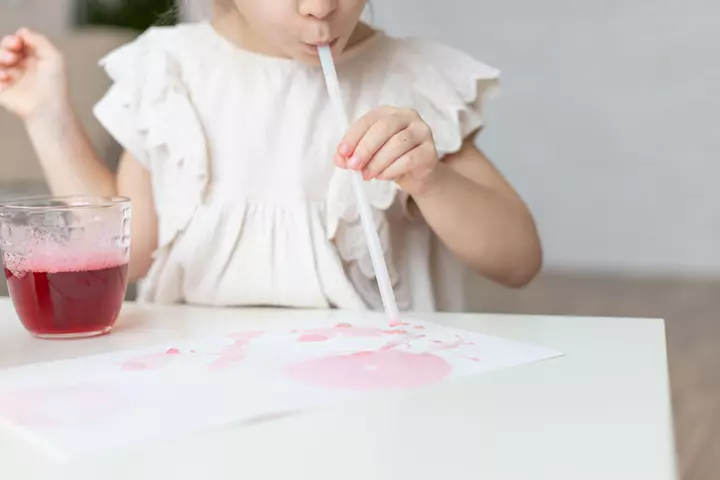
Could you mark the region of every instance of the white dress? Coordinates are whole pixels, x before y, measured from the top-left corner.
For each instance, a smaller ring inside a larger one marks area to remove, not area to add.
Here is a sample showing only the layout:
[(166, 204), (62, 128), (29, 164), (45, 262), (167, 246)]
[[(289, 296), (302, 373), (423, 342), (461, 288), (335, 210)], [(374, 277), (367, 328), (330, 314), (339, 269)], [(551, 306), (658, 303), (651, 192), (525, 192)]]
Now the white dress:
[[(222, 306), (278, 306), (307, 308), (382, 309), (382, 305), (346, 170), (335, 169), (332, 159), (342, 134), (337, 128), (320, 68), (241, 50), (218, 34), (209, 23), (153, 28), (134, 41), (110, 53), (101, 62), (114, 84), (94, 110), (98, 119), (127, 151), (150, 171), (159, 226), (159, 246), (150, 271), (139, 287), (139, 300), (163, 303), (181, 302)], [(349, 115), (355, 119), (379, 105), (415, 108), (432, 128), (440, 156), (459, 150), (464, 139), (483, 125), (481, 106), (483, 95), (495, 86), (500, 72), (448, 47), (427, 41), (394, 39), (380, 32), (346, 53), (336, 65)], [(406, 197), (394, 182), (373, 181), (366, 184), (401, 310), (463, 310), (463, 266), (444, 248), (422, 220), (409, 217), (404, 209)]]

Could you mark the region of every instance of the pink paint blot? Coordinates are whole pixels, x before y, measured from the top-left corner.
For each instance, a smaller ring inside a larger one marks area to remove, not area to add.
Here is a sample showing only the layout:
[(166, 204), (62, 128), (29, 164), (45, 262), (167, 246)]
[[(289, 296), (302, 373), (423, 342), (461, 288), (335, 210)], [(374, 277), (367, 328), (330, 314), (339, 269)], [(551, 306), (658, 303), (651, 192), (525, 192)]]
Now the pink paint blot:
[(319, 333), (313, 333), (309, 334), (303, 335), (296, 341), (305, 343), (314, 342), (319, 342), (326, 341), (331, 338), (327, 336)]
[(210, 364), (208, 368), (211, 370), (223, 370), (241, 362), (246, 356), (246, 347), (252, 340), (264, 334), (264, 332), (245, 332), (231, 335), (231, 338), (235, 339), (234, 343), (223, 348), (219, 354), (217, 359)]
[(284, 373), (291, 379), (306, 384), (318, 387), (359, 391), (368, 391), (418, 387), (438, 383), (444, 380), (452, 371), (451, 365), (442, 358), (428, 353), (416, 354), (384, 349), (377, 351), (365, 351), (352, 354), (316, 359), (289, 366)]
[(426, 328), (425, 327), (421, 325), (418, 325), (414, 327), (414, 329), (418, 330), (422, 330)]

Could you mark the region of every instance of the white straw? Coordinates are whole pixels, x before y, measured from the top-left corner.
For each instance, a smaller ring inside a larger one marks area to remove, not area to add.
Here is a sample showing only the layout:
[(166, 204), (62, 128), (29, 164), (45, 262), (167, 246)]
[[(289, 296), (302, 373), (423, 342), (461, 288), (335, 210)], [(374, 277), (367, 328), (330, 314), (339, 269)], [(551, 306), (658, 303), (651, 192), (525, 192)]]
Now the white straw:
[[(389, 318), (392, 326), (399, 322), (399, 313), (378, 233), (373, 218), (373, 214), (364, 187), (364, 180), (360, 172), (352, 170), (351, 175), (353, 189), (358, 207), (363, 228), (385, 311)], [(336, 71), (330, 48), (326, 46), (319, 46), (318, 51), (330, 99), (335, 111), (339, 126), (344, 134), (350, 126), (344, 106)]]

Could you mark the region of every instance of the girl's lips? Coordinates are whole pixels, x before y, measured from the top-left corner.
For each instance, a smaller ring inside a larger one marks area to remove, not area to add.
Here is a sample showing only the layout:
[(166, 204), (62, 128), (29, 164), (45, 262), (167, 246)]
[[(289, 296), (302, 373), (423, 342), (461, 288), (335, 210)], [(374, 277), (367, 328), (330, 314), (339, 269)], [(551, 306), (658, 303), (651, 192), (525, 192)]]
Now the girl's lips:
[(327, 46), (331, 48), (335, 46), (337, 44), (338, 38), (328, 41), (320, 41), (308, 43), (305, 43), (308, 47), (317, 49), (318, 47), (323, 46)]

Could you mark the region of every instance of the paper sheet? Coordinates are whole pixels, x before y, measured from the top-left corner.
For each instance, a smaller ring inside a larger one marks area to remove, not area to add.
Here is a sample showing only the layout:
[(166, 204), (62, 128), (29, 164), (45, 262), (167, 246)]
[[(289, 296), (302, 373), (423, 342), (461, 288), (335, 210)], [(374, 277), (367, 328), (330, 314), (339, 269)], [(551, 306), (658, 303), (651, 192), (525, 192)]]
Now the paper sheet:
[(435, 385), (450, 379), (556, 357), (561, 353), (540, 347), (418, 321), (407, 320), (397, 327), (389, 328), (375, 320), (352, 325), (320, 323), (296, 329), (241, 332), (221, 337), (202, 338), (153, 347), (26, 366), (0, 372), (0, 421), (54, 455), (63, 458), (114, 451), (188, 434), (196, 430), (233, 423), (257, 420), (347, 400), (361, 395)]

